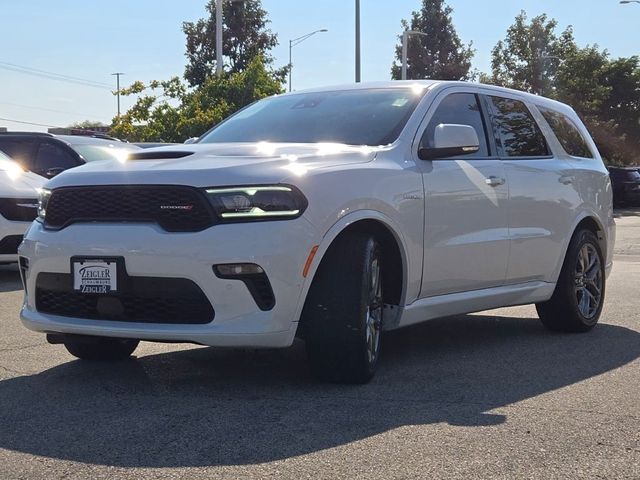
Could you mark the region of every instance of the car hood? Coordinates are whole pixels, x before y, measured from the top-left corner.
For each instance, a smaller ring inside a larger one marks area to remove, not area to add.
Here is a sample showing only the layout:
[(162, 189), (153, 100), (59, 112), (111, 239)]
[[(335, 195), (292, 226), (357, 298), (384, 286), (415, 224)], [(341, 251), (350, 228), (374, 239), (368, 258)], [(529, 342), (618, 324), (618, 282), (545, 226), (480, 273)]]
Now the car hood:
[(31, 172), (26, 172), (19, 169), (3, 169), (0, 164), (0, 197), (19, 198), (37, 198), (38, 195), (37, 190), (45, 185), (47, 179)]
[(314, 171), (354, 163), (364, 163), (373, 160), (379, 148), (371, 147), (357, 147), (338, 144), (280, 144), (261, 142), (262, 143), (208, 144), (182, 145), (149, 149), (134, 153), (130, 160), (122, 161), (97, 161), (62, 173), (49, 182), (48, 188), (79, 185), (134, 184), (179, 184), (200, 187), (249, 184), (280, 183), (292, 178), (309, 175)]

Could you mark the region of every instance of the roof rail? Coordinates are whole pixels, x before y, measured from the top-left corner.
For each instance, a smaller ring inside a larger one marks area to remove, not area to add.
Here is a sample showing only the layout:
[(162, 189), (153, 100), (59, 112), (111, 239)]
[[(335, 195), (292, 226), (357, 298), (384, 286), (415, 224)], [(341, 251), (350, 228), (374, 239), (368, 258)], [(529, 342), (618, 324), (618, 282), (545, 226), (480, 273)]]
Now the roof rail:
[[(97, 133), (96, 134), (88, 135), (89, 136), (92, 138), (94, 138), (108, 140), (120, 142), (122, 142), (123, 141), (119, 139), (105, 134), (101, 134)], [(82, 135), (78, 135), (76, 136), (80, 136)]]
[(21, 136), (36, 136), (51, 137), (55, 137), (52, 134), (44, 132), (36, 132), (14, 131), (0, 131), (0, 135)]

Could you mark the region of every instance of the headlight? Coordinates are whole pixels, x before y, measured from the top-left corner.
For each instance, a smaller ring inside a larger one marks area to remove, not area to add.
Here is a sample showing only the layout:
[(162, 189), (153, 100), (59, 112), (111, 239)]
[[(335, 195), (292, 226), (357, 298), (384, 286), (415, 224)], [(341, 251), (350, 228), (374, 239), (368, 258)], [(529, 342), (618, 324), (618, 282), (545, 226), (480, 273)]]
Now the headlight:
[(46, 215), (46, 211), (51, 194), (51, 190), (45, 189), (38, 189), (39, 196), (37, 214), (37, 220), (44, 223)]
[(206, 189), (207, 195), (219, 218), (224, 222), (243, 221), (278, 220), (297, 218), (303, 213), (307, 206), (307, 200), (297, 188), (285, 185), (277, 185), (273, 186), (252, 186), (221, 188), (212, 188)]

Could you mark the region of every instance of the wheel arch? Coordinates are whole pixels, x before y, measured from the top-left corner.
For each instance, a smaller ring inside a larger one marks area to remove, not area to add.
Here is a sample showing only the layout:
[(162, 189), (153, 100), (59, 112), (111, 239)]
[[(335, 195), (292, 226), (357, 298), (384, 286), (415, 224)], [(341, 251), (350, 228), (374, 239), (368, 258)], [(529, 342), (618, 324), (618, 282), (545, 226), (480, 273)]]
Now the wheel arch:
[(604, 259), (606, 260), (608, 252), (607, 238), (606, 229), (596, 214), (584, 211), (579, 217), (577, 217), (571, 230), (571, 235), (566, 238), (560, 262), (554, 275), (555, 280), (559, 277), (562, 266), (566, 257), (570, 242), (579, 230), (586, 229), (592, 231), (598, 239)]
[(298, 317), (299, 319), (319, 266), (326, 257), (328, 251), (338, 238), (351, 232), (363, 232), (372, 234), (378, 241), (382, 249), (383, 264), (383, 281), (385, 286), (384, 301), (390, 305), (404, 305), (408, 281), (408, 265), (407, 250), (403, 236), (390, 219), (379, 212), (373, 211), (357, 211), (342, 218), (331, 227), (323, 236), (308, 272), (298, 309)]

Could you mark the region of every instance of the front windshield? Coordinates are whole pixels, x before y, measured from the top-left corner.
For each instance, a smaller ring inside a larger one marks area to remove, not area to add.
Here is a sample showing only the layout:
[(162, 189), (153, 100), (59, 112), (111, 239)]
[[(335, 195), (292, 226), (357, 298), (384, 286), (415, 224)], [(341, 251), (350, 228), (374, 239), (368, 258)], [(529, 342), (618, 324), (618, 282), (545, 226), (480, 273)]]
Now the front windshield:
[(130, 148), (125, 148), (108, 145), (103, 146), (101, 145), (83, 144), (85, 145), (74, 145), (73, 148), (88, 162), (92, 162), (102, 160), (114, 160), (124, 161), (130, 153), (136, 149)]
[(424, 93), (424, 88), (389, 88), (379, 89), (353, 90), (299, 94), (271, 97), (253, 104), (228, 119), (203, 136), (199, 143), (248, 142), (303, 143), (340, 143), (350, 145), (361, 145), (376, 146), (389, 144), (396, 140)]

